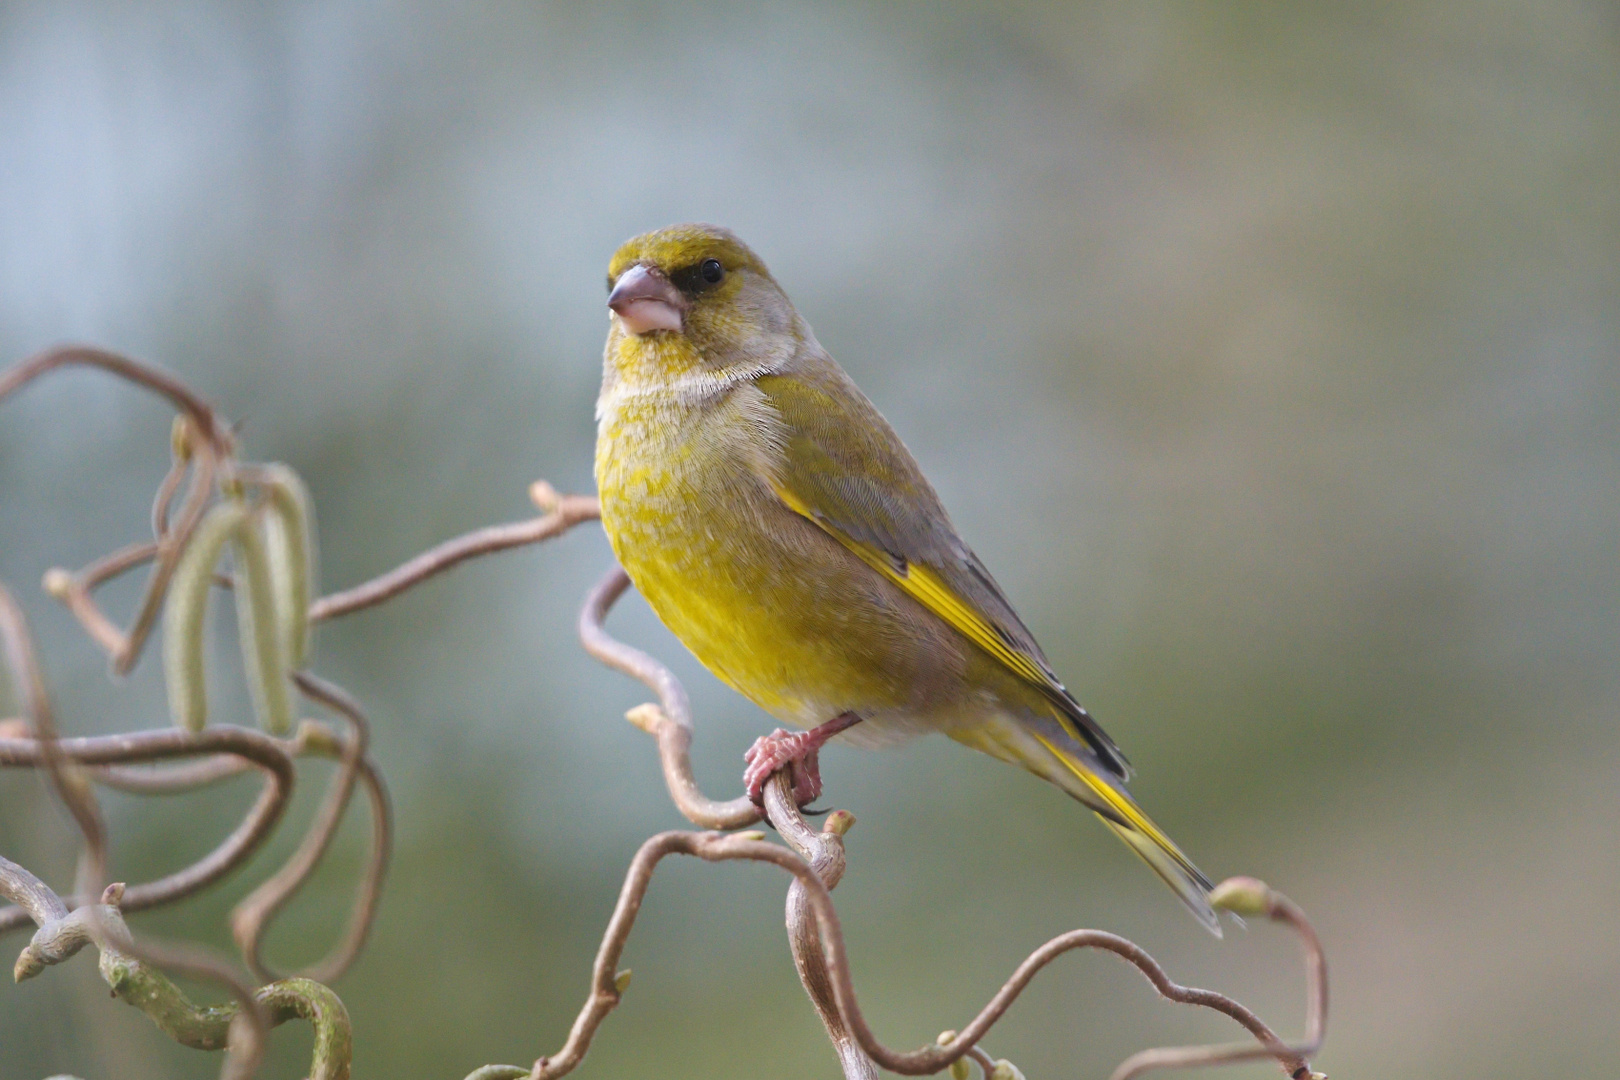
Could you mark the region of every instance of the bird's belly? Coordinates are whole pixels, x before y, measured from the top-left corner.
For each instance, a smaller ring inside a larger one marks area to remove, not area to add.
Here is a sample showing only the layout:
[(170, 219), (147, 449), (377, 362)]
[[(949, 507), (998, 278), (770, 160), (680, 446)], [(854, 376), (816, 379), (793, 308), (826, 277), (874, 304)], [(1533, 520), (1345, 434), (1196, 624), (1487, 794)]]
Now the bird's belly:
[(911, 722), (927, 727), (961, 698), (961, 646), (919, 606), (810, 522), (788, 510), (760, 479), (722, 422), (712, 421), (694, 434), (690, 424), (652, 436), (646, 426), (623, 423), (603, 430), (597, 469), (604, 525), (620, 563), (659, 618), (718, 677), (781, 720), (807, 727), (849, 710), (883, 724)]

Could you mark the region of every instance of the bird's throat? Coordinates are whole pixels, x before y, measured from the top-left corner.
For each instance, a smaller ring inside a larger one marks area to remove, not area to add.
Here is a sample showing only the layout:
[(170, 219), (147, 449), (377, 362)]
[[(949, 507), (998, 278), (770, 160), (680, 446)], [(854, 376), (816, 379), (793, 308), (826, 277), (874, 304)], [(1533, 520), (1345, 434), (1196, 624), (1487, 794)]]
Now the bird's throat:
[(701, 371), (705, 366), (702, 355), (686, 334), (665, 330), (657, 330), (642, 334), (618, 333), (610, 343), (609, 356), (619, 379), (628, 385), (638, 388), (652, 388), (678, 377)]

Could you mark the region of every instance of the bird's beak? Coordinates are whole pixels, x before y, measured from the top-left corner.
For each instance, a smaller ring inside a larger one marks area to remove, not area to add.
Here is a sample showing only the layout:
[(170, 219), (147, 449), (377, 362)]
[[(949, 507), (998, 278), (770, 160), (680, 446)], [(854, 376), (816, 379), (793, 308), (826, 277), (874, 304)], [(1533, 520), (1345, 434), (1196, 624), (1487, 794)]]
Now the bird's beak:
[(659, 269), (638, 264), (621, 274), (609, 296), (606, 304), (617, 315), (627, 332), (638, 336), (654, 330), (682, 331), (684, 327), (685, 298)]

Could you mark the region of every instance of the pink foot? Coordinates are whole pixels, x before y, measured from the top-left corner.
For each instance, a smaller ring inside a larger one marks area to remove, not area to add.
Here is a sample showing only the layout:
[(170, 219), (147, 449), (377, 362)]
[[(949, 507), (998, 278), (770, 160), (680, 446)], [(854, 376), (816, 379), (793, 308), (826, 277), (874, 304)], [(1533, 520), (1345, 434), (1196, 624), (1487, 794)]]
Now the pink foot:
[(793, 795), (797, 805), (803, 807), (820, 796), (822, 789), (818, 759), (821, 742), (814, 739), (814, 731), (794, 733), (778, 728), (770, 735), (758, 738), (744, 755), (747, 765), (744, 775), (745, 788), (749, 798), (757, 805), (763, 806), (763, 788), (772, 775), (784, 767), (792, 767)]
[(749, 797), (756, 805), (763, 806), (763, 791), (765, 784), (774, 773), (785, 767), (792, 767), (793, 793), (797, 806), (804, 807), (821, 795), (822, 785), (819, 770), (819, 749), (834, 736), (859, 722), (861, 717), (853, 712), (846, 712), (808, 731), (791, 733), (779, 728), (770, 735), (758, 739), (744, 755), (747, 766), (744, 775), (745, 788)]

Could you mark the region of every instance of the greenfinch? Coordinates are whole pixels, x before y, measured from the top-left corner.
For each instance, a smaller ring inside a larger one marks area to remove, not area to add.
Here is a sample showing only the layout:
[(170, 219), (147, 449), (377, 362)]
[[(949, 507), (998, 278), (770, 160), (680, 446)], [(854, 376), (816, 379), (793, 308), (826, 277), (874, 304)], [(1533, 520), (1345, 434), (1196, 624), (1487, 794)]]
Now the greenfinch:
[(595, 469), (604, 527), (619, 562), (659, 619), (721, 680), (800, 733), (777, 731), (750, 748), (745, 781), (756, 802), (768, 774), (791, 762), (801, 803), (819, 792), (815, 752), (834, 733), (871, 746), (934, 731), (1041, 776), (1084, 804), (1155, 870), (1208, 929), (1220, 932), (1207, 897), (1212, 884), (1142, 812), (1125, 789), (1130, 766), (1113, 741), (1069, 693), (989, 572), (957, 533), (937, 495), (896, 433), (820, 344), (758, 256), (725, 228), (688, 223), (628, 240), (612, 258), (608, 275), (610, 320), (599, 401)]

